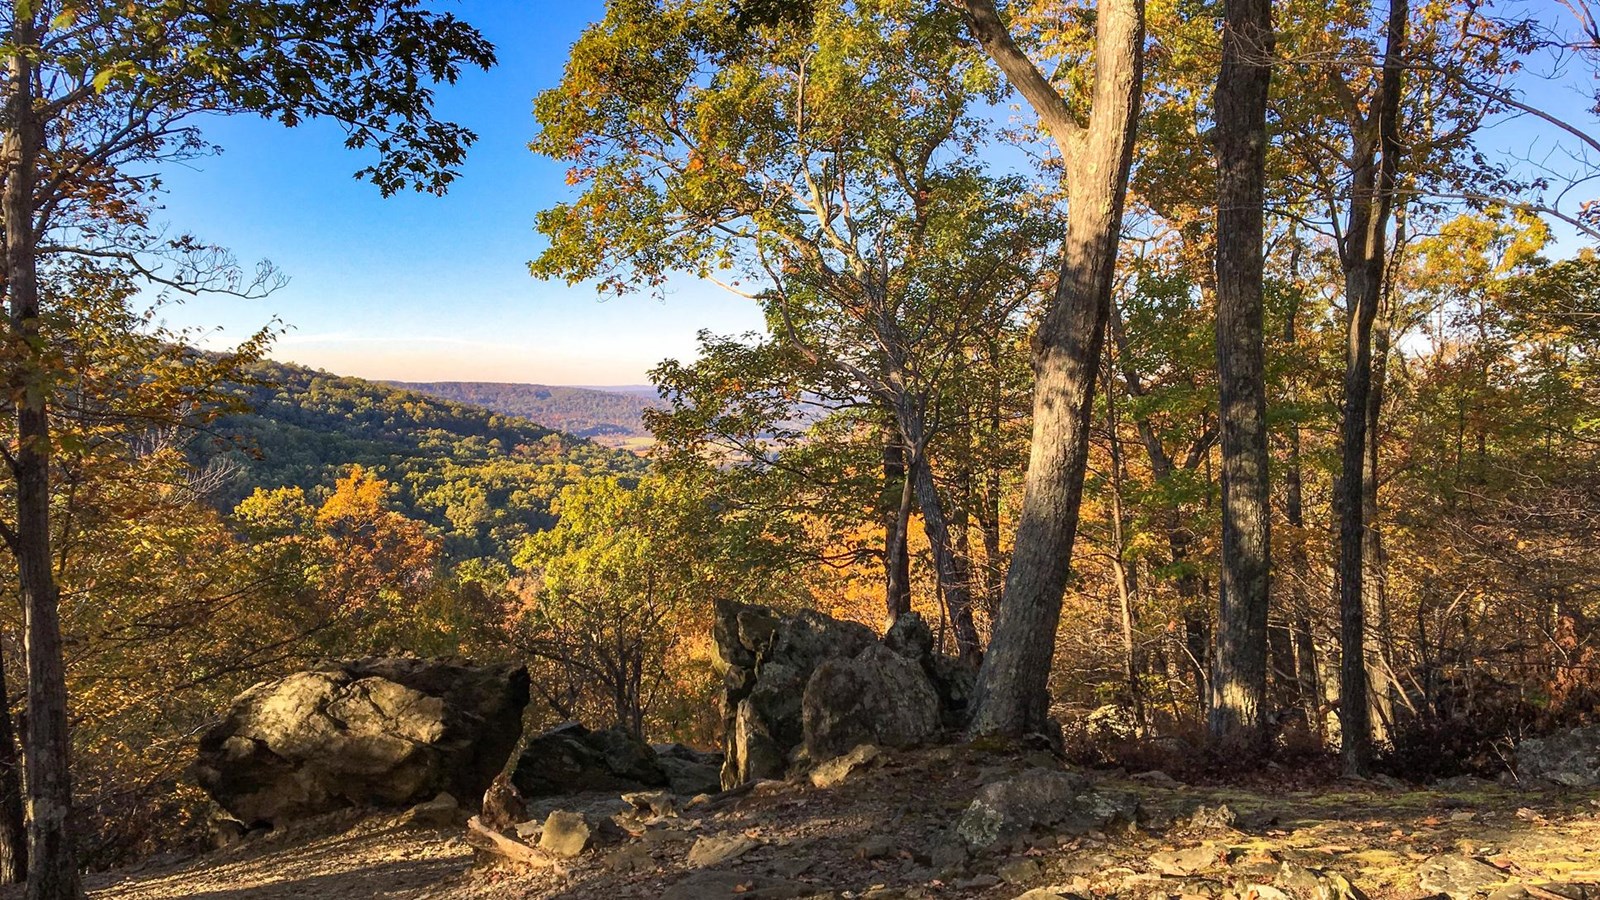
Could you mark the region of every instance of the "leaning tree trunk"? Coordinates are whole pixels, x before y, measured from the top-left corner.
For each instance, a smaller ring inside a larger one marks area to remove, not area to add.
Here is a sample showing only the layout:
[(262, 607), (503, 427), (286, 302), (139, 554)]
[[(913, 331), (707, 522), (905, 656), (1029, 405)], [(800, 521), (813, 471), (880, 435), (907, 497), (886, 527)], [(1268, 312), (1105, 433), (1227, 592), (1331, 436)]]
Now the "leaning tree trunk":
[(1270, 495), (1265, 398), (1263, 315), (1264, 165), (1267, 142), (1266, 117), (1273, 45), (1270, 0), (1226, 0), (1221, 65), (1215, 97), (1218, 174), (1216, 253), (1217, 283), (1216, 339), (1221, 416), (1222, 558), (1219, 607), (1208, 719), (1210, 739), (1233, 752), (1253, 755), (1263, 750), (1268, 651), (1270, 536)]
[(1345, 232), (1344, 261), (1347, 316), (1347, 339), (1342, 422), (1342, 469), (1334, 498), (1340, 517), (1338, 570), (1341, 628), (1341, 678), (1340, 682), (1341, 750), (1346, 772), (1359, 775), (1371, 768), (1372, 744), (1368, 696), (1363, 578), (1365, 534), (1363, 487), (1372, 374), (1372, 328), (1382, 292), (1387, 229), (1402, 149), (1399, 134), (1400, 103), (1410, 0), (1392, 0), (1386, 31), (1386, 45), (1377, 100), (1375, 135), (1368, 136), (1365, 122), (1353, 123), (1357, 145), (1354, 157), (1349, 224)]
[(1090, 416), (1111, 297), (1141, 89), (1144, 20), (1142, 0), (1102, 0), (1098, 7), (1095, 80), (1089, 124), (1080, 127), (1064, 100), (1014, 42), (990, 0), (967, 0), (965, 5), (972, 33), (1033, 107), (1071, 164), (1066, 170), (1069, 220), (1057, 290), (1035, 335), (1032, 438), (1014, 549), (990, 646), (980, 670), (974, 698), (973, 731), (1018, 734), (1048, 728), (1048, 681), (1077, 525), (1089, 444)]
[[(46, 400), (48, 384), (47, 364), (40, 339), (40, 303), (33, 205), (43, 133), (35, 109), (32, 66), (26, 53), (14, 52), (10, 59), (3, 121), (5, 180), (0, 206), (4, 229), (8, 323), (9, 387), (17, 430), (17, 443), (9, 460), (14, 480), (16, 519), (7, 537), (16, 558), (22, 607), (27, 680), (27, 717), (24, 743), (29, 821), (28, 900), (73, 900), (82, 895), (69, 821), (71, 806), (67, 702), (57, 589), (52, 568), (50, 518), (50, 431)], [(35, 44), (34, 23), (19, 2), (12, 39), (16, 48)]]
[(910, 475), (933, 555), (946, 609), (961, 660), (976, 665), (981, 651), (972, 605), (968, 567), (957, 551), (956, 541), (930, 466), (923, 452), (916, 452), (909, 462)]

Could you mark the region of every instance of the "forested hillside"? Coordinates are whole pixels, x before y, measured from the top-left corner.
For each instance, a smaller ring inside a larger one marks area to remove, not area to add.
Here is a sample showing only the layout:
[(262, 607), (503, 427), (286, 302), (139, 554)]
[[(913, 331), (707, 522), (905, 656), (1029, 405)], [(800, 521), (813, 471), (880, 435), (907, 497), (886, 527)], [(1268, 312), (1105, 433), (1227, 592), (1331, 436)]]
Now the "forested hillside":
[(665, 405), (654, 394), (637, 391), (611, 391), (591, 388), (515, 383), (479, 382), (438, 382), (424, 383), (390, 382), (397, 387), (434, 397), (479, 406), (507, 415), (516, 416), (577, 436), (596, 439), (617, 446), (635, 446), (649, 435), (642, 421), (646, 410)]
[(263, 360), (243, 370), (249, 385), (237, 388), (250, 412), (226, 416), (211, 425), (193, 446), (209, 465), (223, 467), (217, 501), (227, 509), (258, 488), (297, 487), (311, 493), (327, 489), (349, 467), (357, 464), (395, 484), (399, 508), (442, 532), (451, 557), (491, 556), (508, 558), (517, 540), (555, 524), (551, 505), (563, 487), (588, 477), (608, 474), (635, 475), (644, 469), (639, 458), (517, 417), (392, 386)]

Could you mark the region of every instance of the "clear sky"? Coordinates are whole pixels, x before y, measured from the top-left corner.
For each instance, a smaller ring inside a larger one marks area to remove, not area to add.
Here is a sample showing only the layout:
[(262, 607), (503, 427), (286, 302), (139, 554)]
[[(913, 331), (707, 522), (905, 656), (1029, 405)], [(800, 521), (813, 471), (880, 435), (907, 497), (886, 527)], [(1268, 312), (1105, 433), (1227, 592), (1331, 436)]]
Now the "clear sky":
[(462, 173), (446, 198), (411, 194), (382, 199), (374, 187), (351, 176), (368, 158), (343, 148), (338, 128), (316, 123), (292, 129), (246, 117), (208, 122), (204, 133), (225, 152), (167, 172), (164, 221), (229, 248), (245, 263), (268, 258), (292, 280), (265, 300), (196, 297), (165, 313), (169, 324), (213, 329), (206, 343), (217, 347), (244, 337), (276, 316), (293, 329), (280, 338), (272, 356), (345, 374), (396, 380), (483, 380), (595, 385), (647, 383), (646, 370), (664, 358), (693, 356), (696, 331), (742, 332), (763, 327), (754, 303), (690, 279), (675, 284), (664, 301), (645, 296), (603, 300), (591, 289), (535, 280), (525, 265), (543, 246), (533, 224), (536, 211), (568, 196), (563, 167), (531, 154), (533, 96), (558, 82), (569, 48), (585, 25), (602, 15), (603, 0), (463, 0), (452, 8), (496, 44), (501, 65), (438, 91), (441, 112), (480, 134)]
[[(368, 158), (344, 149), (338, 127), (316, 122), (292, 130), (247, 116), (210, 122), (204, 132), (226, 152), (168, 172), (165, 218), (173, 228), (231, 248), (244, 262), (270, 258), (292, 281), (262, 301), (199, 297), (167, 312), (168, 324), (208, 329), (209, 346), (224, 346), (246, 336), (276, 317), (291, 328), (277, 343), (273, 356), (345, 374), (392, 380), (484, 380), (593, 385), (645, 384), (648, 370), (663, 358), (693, 356), (698, 329), (729, 333), (761, 330), (762, 322), (754, 303), (688, 277), (675, 283), (664, 300), (645, 295), (603, 300), (590, 288), (536, 281), (525, 265), (544, 245), (533, 227), (535, 212), (571, 195), (562, 166), (535, 156), (526, 146), (533, 135), (532, 97), (558, 82), (569, 49), (585, 25), (601, 16), (604, 0), (462, 0), (451, 7), (496, 44), (501, 65), (438, 90), (440, 112), (480, 134), (460, 177), (446, 198), (409, 194), (383, 200), (372, 186), (351, 177)], [(1524, 116), (1479, 136), (1485, 150), (1523, 172), (1571, 168), (1571, 139)], [(1529, 76), (1539, 102), (1587, 127), (1590, 83), (1548, 83)], [(1550, 9), (1552, 27), (1570, 17), (1551, 0), (1528, 0), (1533, 8)], [(1571, 246), (1570, 229), (1557, 226), (1563, 246)]]

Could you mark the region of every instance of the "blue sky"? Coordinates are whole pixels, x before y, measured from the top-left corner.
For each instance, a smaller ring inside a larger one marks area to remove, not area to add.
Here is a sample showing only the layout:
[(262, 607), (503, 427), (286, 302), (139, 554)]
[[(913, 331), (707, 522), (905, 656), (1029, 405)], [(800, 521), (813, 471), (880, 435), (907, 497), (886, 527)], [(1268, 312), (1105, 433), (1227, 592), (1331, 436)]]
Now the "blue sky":
[[(452, 7), (497, 45), (501, 65), (438, 90), (440, 113), (479, 132), (461, 176), (445, 198), (411, 194), (386, 199), (350, 175), (368, 159), (344, 149), (338, 128), (317, 122), (293, 129), (247, 117), (210, 121), (204, 132), (226, 152), (167, 172), (164, 218), (173, 228), (231, 248), (244, 262), (270, 258), (292, 281), (264, 300), (197, 297), (166, 311), (168, 325), (205, 329), (207, 346), (228, 346), (277, 317), (291, 329), (277, 341), (273, 356), (345, 374), (396, 380), (488, 380), (594, 385), (640, 384), (660, 359), (693, 356), (699, 328), (730, 334), (763, 328), (754, 303), (686, 277), (674, 283), (664, 299), (642, 296), (602, 299), (592, 289), (536, 281), (525, 266), (543, 246), (532, 226), (536, 212), (570, 195), (562, 167), (531, 154), (533, 96), (558, 82), (569, 49), (585, 25), (601, 16), (604, 0), (463, 0)], [(1519, 170), (1569, 167), (1570, 138), (1527, 118), (1499, 125), (1479, 138), (1491, 156), (1514, 160)], [(1530, 95), (1585, 127), (1593, 124), (1583, 92), (1592, 87), (1580, 72), (1565, 71), (1552, 83), (1529, 78)], [(1530, 0), (1512, 5), (1567, 16), (1552, 0)], [(1569, 229), (1557, 226), (1564, 250), (1574, 246)]]
[(751, 302), (688, 278), (674, 285), (664, 300), (643, 296), (601, 300), (592, 289), (536, 281), (525, 267), (543, 245), (533, 226), (536, 211), (569, 195), (562, 167), (531, 154), (526, 145), (533, 135), (532, 97), (557, 82), (569, 48), (584, 26), (602, 15), (603, 0), (560, 1), (463, 0), (453, 8), (497, 45), (500, 66), (439, 89), (440, 111), (480, 134), (460, 177), (446, 197), (407, 195), (383, 199), (372, 186), (351, 177), (367, 158), (343, 148), (337, 127), (315, 123), (292, 129), (244, 117), (206, 123), (205, 134), (225, 152), (167, 172), (164, 220), (176, 231), (187, 231), (231, 249), (243, 262), (268, 258), (292, 280), (266, 299), (193, 298), (165, 313), (169, 325), (207, 329), (210, 346), (236, 342), (276, 316), (290, 327), (271, 355), (343, 374), (402, 380), (485, 380), (597, 385), (647, 383), (646, 371), (663, 358), (692, 356), (700, 327), (728, 333), (762, 329), (760, 314)]

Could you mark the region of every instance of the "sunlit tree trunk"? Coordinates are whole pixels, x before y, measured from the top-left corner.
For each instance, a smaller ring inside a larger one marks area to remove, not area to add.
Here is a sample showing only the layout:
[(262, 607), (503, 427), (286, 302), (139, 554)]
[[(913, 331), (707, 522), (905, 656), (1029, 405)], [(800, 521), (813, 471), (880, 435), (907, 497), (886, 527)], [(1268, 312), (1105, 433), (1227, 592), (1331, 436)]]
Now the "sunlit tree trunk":
[(16, 427), (16, 445), (6, 449), (15, 487), (15, 520), (6, 537), (16, 558), (23, 615), (24, 650), (27, 673), (27, 718), (23, 745), (26, 768), (29, 851), (28, 900), (74, 900), (82, 894), (69, 822), (71, 805), (67, 703), (57, 589), (52, 568), (50, 518), (50, 429), (47, 404), (49, 374), (39, 335), (41, 312), (33, 206), (43, 134), (37, 112), (32, 65), (28, 53), (17, 51), (35, 44), (34, 7), (16, 4), (3, 123), (4, 190), (0, 197), (0, 216), (4, 219), (6, 300), (8, 305), (7, 381)]
[(1211, 739), (1235, 753), (1255, 754), (1262, 751), (1267, 678), (1270, 581), (1270, 496), (1265, 399), (1263, 315), (1264, 167), (1267, 142), (1266, 117), (1273, 45), (1270, 0), (1225, 0), (1220, 72), (1215, 97), (1218, 186), (1216, 249), (1217, 288), (1216, 327), (1221, 429), (1222, 546), (1216, 650), (1213, 662), (1208, 728)]
[(1400, 101), (1410, 0), (1392, 0), (1386, 30), (1386, 48), (1372, 123), (1355, 123), (1350, 215), (1342, 247), (1347, 314), (1346, 359), (1342, 421), (1342, 467), (1335, 498), (1340, 519), (1338, 571), (1341, 629), (1341, 677), (1340, 682), (1341, 752), (1347, 773), (1364, 774), (1370, 767), (1372, 754), (1364, 588), (1365, 507), (1363, 496), (1372, 381), (1372, 330), (1383, 287), (1387, 231), (1402, 147), (1399, 132)]
[(1111, 297), (1141, 89), (1144, 18), (1143, 0), (1102, 0), (1097, 11), (1095, 82), (1088, 125), (1079, 125), (1067, 104), (1015, 43), (990, 0), (966, 0), (970, 31), (1032, 106), (1071, 164), (1066, 169), (1069, 220), (1056, 294), (1045, 311), (1035, 334), (1032, 436), (1014, 548), (998, 616), (975, 690), (973, 732), (1018, 734), (1048, 729), (1048, 681), (1079, 515), (1089, 443), (1090, 416)]
[(886, 432), (884, 439), (883, 462), (885, 505), (887, 513), (885, 524), (885, 599), (887, 623), (891, 625), (901, 615), (911, 610), (911, 596), (908, 541), (908, 527), (913, 504), (913, 489), (906, 472), (903, 449), (898, 439)]

